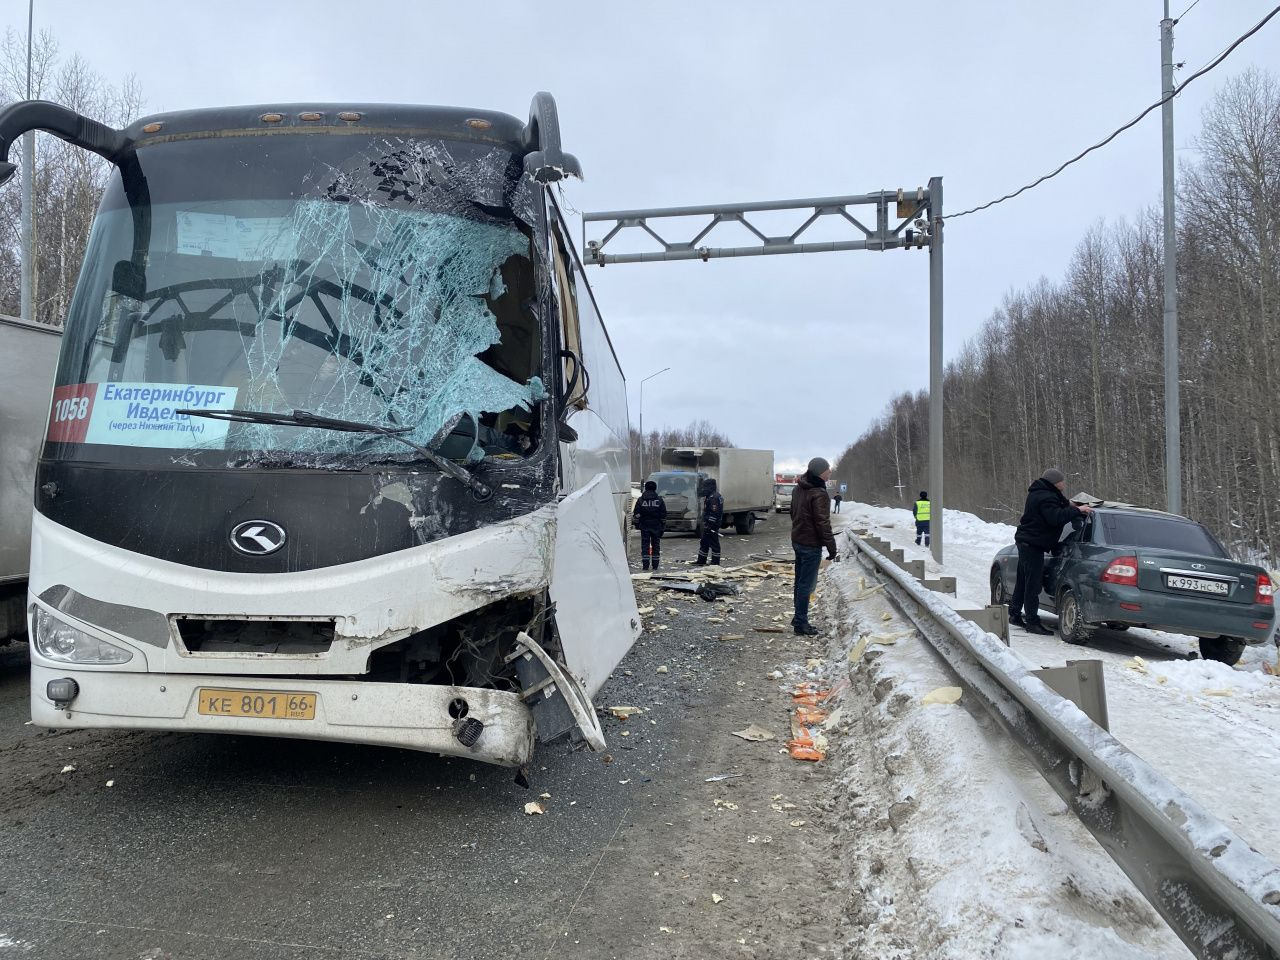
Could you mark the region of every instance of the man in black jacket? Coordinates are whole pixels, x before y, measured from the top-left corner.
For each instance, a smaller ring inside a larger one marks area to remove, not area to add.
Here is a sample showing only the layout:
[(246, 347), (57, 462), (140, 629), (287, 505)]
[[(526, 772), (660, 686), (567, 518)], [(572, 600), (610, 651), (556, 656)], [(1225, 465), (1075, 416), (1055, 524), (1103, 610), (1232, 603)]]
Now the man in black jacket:
[(651, 480), (644, 483), (644, 492), (637, 501), (633, 510), (633, 521), (640, 533), (643, 570), (658, 570), (660, 559), (660, 543), (663, 533), (667, 510), (664, 499), (657, 493), (656, 482)]
[(1058, 543), (1064, 526), (1076, 517), (1083, 517), (1092, 512), (1090, 506), (1075, 506), (1064, 497), (1065, 475), (1057, 468), (1050, 468), (1029, 487), (1023, 515), (1020, 519), (1015, 536), (1019, 559), (1015, 586), (1009, 609), (1009, 623), (1026, 628), (1028, 633), (1046, 635), (1050, 633), (1039, 621), (1039, 600), (1043, 579), (1044, 555)]
[(721, 547), (720, 530), (722, 525), (724, 510), (723, 497), (718, 493), (716, 481), (708, 477), (702, 484), (703, 506), (702, 530), (697, 557), (696, 565), (706, 565), (710, 553), (710, 564), (715, 565), (721, 564)]
[(837, 547), (830, 521), (830, 500), (825, 488), (831, 474), (830, 465), (824, 458), (816, 457), (809, 461), (806, 473), (799, 478), (793, 491), (791, 504), (792, 542), (795, 555), (793, 599), (794, 609), (792, 623), (795, 634), (803, 636), (816, 636), (820, 633), (808, 620), (810, 597), (815, 589), (821, 562), (822, 548), (826, 548), (830, 560), (838, 559)]

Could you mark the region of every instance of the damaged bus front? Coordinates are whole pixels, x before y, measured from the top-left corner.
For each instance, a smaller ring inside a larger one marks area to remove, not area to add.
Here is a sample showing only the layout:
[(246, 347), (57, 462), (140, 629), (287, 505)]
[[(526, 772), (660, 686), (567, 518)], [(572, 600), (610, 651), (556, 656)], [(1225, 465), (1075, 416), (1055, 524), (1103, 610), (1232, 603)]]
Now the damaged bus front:
[(33, 720), (40, 726), (198, 730), (396, 745), (523, 767), (537, 741), (571, 734), (603, 746), (591, 699), (634, 641), (639, 625), (621, 538), (629, 472), (625, 383), (549, 186), (578, 167), (561, 149), (553, 100), (539, 93), (527, 124), (503, 114), (433, 107), (321, 105), (214, 109), (153, 116), (118, 132), (51, 104), (28, 101), (0, 112), (0, 148), (28, 129), (43, 129), (106, 157), (114, 166), (68, 317), (36, 485), (29, 600)]

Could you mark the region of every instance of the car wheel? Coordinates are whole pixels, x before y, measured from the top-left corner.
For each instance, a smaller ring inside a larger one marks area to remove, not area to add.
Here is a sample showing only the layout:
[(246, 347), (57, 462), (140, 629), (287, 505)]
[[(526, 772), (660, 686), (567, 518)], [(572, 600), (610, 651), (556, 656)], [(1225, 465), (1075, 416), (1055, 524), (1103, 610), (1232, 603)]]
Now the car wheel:
[(1064, 590), (1059, 596), (1057, 605), (1058, 621), (1058, 632), (1062, 640), (1068, 643), (1081, 645), (1087, 643), (1092, 633), (1089, 625), (1084, 621), (1078, 600), (1072, 591)]
[(1117, 622), (1106, 622), (1105, 625), (1109, 629), (1117, 631), (1125, 631), (1129, 629), (1131, 625)]
[(1202, 657), (1207, 660), (1212, 660), (1229, 665), (1233, 665), (1237, 663), (1243, 654), (1246, 644), (1242, 639), (1227, 637), (1199, 638), (1199, 646)]
[(998, 566), (993, 566), (990, 578), (990, 589), (991, 603), (995, 605), (1008, 606), (1010, 599), (1009, 595), (1005, 589), (1002, 574)]

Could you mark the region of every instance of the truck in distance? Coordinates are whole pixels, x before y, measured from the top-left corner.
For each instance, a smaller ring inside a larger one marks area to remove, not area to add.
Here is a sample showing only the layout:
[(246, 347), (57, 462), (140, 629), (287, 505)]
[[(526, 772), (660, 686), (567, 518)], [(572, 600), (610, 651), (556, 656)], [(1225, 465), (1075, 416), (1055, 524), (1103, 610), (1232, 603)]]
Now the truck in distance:
[(795, 474), (780, 474), (775, 474), (774, 481), (775, 485), (774, 489), (775, 493), (774, 508), (776, 512), (789, 512), (795, 484), (799, 477)]
[(503, 113), (416, 105), (282, 104), (167, 112), (116, 130), (54, 104), (31, 100), (0, 110), (0, 159), (23, 132), (42, 129), (103, 157), (113, 166), (68, 315), (36, 481), (28, 600), (32, 716), (36, 725), (240, 733), (398, 746), (524, 767), (536, 743), (576, 733), (597, 749), (605, 743), (591, 700), (639, 632), (622, 535), (629, 479), (625, 382), (550, 184), (581, 169), (561, 147), (555, 104), (549, 93), (535, 95), (527, 124)]
[(707, 479), (714, 479), (724, 500), (723, 528), (732, 524), (738, 534), (750, 534), (754, 530), (757, 513), (769, 514), (774, 504), (773, 451), (720, 447), (664, 447), (659, 458), (663, 468), (650, 476), (667, 506), (668, 514), (665, 526), (666, 531), (697, 532), (702, 526), (702, 483)]

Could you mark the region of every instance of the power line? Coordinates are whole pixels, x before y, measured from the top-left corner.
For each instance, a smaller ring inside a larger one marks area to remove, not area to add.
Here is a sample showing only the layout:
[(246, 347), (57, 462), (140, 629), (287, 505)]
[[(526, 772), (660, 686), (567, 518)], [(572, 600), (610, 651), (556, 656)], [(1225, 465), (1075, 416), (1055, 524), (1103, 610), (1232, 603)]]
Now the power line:
[(1200, 0), (1195, 0), (1174, 20), (1175, 24), (1179, 21), (1196, 6), (1197, 6)]
[(1257, 32), (1268, 22), (1280, 12), (1280, 6), (1276, 6), (1255, 25), (1229, 45), (1225, 50), (1208, 64), (1191, 75), (1171, 93), (1152, 104), (1130, 121), (1117, 129), (1101, 141), (1087, 148), (1063, 163), (1055, 170), (1020, 188), (1012, 193), (959, 213), (947, 215), (944, 219), (949, 220), (983, 210), (1013, 198), (1053, 178), (1090, 153), (1107, 145), (1123, 132), (1133, 127), (1149, 114), (1179, 94), (1196, 79), (1208, 73), (1222, 62), (1242, 43)]

